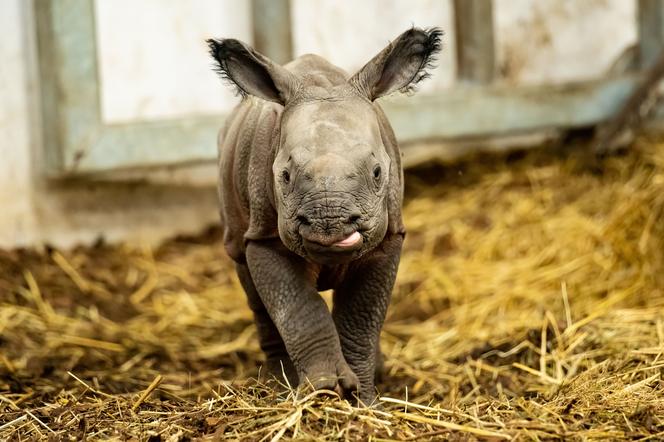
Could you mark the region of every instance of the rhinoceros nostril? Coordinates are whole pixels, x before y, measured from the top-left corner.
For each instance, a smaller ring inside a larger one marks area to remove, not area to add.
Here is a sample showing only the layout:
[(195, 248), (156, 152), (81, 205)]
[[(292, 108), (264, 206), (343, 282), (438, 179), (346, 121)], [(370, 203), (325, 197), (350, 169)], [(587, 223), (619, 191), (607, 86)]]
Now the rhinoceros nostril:
[(349, 224), (354, 224), (360, 221), (361, 217), (359, 214), (353, 214), (349, 216), (348, 221)]
[(308, 226), (312, 224), (311, 223), (309, 219), (304, 215), (297, 215), (296, 219), (300, 224)]

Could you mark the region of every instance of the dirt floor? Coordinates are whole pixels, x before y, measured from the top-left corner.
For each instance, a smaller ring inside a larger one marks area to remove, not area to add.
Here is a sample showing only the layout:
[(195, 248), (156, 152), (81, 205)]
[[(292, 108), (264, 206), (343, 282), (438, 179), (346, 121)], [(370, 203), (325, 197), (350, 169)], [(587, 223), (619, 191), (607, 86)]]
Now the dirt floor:
[(631, 152), (592, 162), (579, 149), (545, 150), (506, 156), (481, 156), (455, 165), (417, 170), (407, 176), (406, 224), (409, 230), (397, 284), (382, 338), (388, 372), (380, 388), (380, 408), (356, 408), (330, 395), (290, 391), (277, 394), (256, 382), (261, 359), (250, 312), (215, 229), (197, 238), (177, 238), (155, 249), (135, 245), (99, 246), (66, 252), (50, 249), (0, 252), (0, 440), (46, 439), (53, 440), (274, 440), (283, 439), (400, 440), (664, 440), (664, 144), (640, 141)]

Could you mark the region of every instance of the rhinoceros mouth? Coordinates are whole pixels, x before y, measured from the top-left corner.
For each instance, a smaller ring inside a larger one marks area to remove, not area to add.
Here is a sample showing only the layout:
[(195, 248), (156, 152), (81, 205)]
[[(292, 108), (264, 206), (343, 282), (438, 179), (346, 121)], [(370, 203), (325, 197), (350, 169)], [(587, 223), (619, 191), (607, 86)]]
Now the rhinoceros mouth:
[(359, 253), (364, 243), (364, 239), (362, 235), (359, 231), (355, 230), (351, 232), (339, 235), (328, 236), (318, 235), (310, 235), (302, 236), (304, 249), (309, 257), (314, 261), (324, 264), (337, 264), (347, 262), (355, 258)]
[(302, 238), (304, 243), (327, 248), (351, 249), (362, 244), (363, 236), (359, 230), (355, 229), (345, 229), (330, 233), (320, 231), (308, 228), (310, 229), (300, 229), (299, 234)]
[(354, 231), (349, 235), (345, 238), (333, 244), (336, 247), (347, 248), (355, 246), (358, 242), (362, 241), (362, 237), (358, 231)]

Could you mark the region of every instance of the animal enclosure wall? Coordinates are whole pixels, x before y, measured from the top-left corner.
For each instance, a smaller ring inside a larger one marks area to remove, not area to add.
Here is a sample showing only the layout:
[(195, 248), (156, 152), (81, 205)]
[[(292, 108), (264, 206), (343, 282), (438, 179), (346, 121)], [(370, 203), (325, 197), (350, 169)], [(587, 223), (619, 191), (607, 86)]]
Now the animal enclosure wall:
[[(237, 100), (212, 72), (203, 39), (216, 35), (242, 38), (279, 59), (309, 52), (319, 53), (351, 72), (359, 67), (389, 40), (410, 26), (440, 26), (445, 32), (443, 52), (433, 76), (413, 98), (392, 97), (382, 101), (402, 142), (407, 160), (419, 154), (414, 142), (427, 141), (439, 148), (439, 140), (537, 130), (544, 127), (566, 127), (592, 124), (607, 117), (631, 89), (636, 74), (607, 71), (623, 53), (621, 66), (634, 66), (634, 54), (654, 52), (662, 39), (661, 0), (534, 0), (478, 2), (493, 7), (482, 28), (492, 28), (493, 39), (473, 43), (490, 47), (494, 55), (483, 59), (491, 78), (478, 84), (465, 78), (468, 66), (458, 66), (458, 7), (477, 2), (445, 0), (390, 1), (220, 0), (148, 0), (136, 3), (125, 0), (6, 0), (0, 3), (0, 17), (8, 35), (0, 44), (2, 83), (0, 87), (0, 123), (6, 136), (0, 142), (3, 160), (0, 176), (0, 200), (8, 210), (0, 223), (0, 243), (9, 246), (47, 241), (65, 244), (90, 241), (99, 236), (118, 239), (159, 232), (158, 237), (184, 230), (192, 231), (215, 219), (214, 191), (185, 190), (186, 186), (212, 185), (214, 178), (215, 137), (226, 115)], [(106, 191), (89, 184), (110, 178), (116, 182), (129, 179), (156, 181), (178, 188), (145, 190), (133, 183)], [(647, 24), (638, 48), (628, 51), (637, 42), (639, 22)], [(467, 22), (464, 29), (476, 29)], [(140, 208), (131, 201), (143, 201)]]
[[(630, 79), (611, 79), (571, 90), (550, 85), (605, 78), (610, 67), (637, 39), (636, 1), (630, 0), (574, 1), (466, 2), (419, 0), (415, 2), (370, 0), (358, 3), (331, 1), (231, 1), (197, 0), (185, 3), (172, 0), (139, 2), (100, 0), (71, 0), (55, 3), (37, 1), (40, 51), (50, 68), (42, 68), (46, 131), (61, 142), (47, 145), (49, 172), (56, 176), (214, 159), (214, 134), (236, 101), (212, 73), (203, 40), (217, 35), (241, 38), (280, 61), (313, 51), (353, 73), (390, 40), (413, 24), (422, 27), (438, 26), (445, 30), (444, 50), (432, 78), (415, 98), (393, 97), (384, 102), (401, 142), (493, 134), (559, 126), (586, 125), (605, 118), (630, 89)], [(466, 87), (469, 63), (488, 72), (484, 87)], [(476, 55), (477, 60), (458, 58), (462, 52)], [(56, 122), (47, 117), (54, 109), (61, 115)], [(587, 29), (593, 29), (593, 39), (586, 35)], [(51, 61), (48, 54), (60, 55)], [(55, 73), (48, 62), (54, 61)]]

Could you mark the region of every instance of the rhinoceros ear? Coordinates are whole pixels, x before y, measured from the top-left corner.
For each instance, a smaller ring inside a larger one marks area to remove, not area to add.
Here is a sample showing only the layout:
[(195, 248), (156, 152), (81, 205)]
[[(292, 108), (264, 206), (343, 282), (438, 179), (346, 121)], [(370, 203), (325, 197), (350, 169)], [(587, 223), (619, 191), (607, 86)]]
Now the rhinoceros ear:
[(209, 39), (207, 42), (210, 54), (215, 61), (215, 69), (223, 79), (228, 80), (236, 89), (241, 96), (252, 95), (270, 101), (276, 102), (284, 105), (292, 96), (297, 86), (297, 79), (284, 68), (239, 40), (231, 39)]
[(441, 38), (443, 33), (438, 27), (425, 30), (412, 28), (402, 34), (379, 53), (349, 80), (352, 84), (372, 101), (380, 97), (396, 91), (405, 92), (413, 91), (419, 82), (429, 77), (428, 69), (432, 68), (436, 54), (441, 50)]

